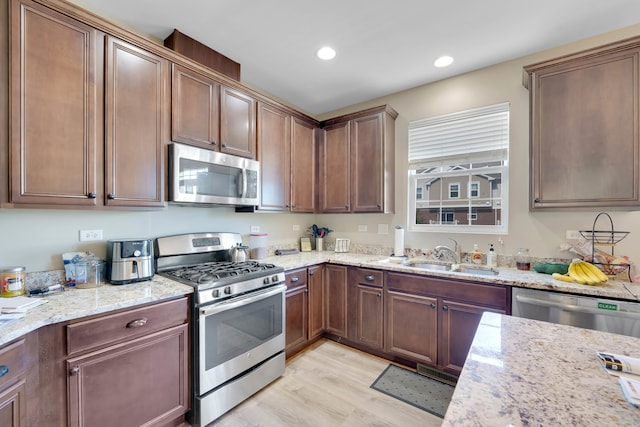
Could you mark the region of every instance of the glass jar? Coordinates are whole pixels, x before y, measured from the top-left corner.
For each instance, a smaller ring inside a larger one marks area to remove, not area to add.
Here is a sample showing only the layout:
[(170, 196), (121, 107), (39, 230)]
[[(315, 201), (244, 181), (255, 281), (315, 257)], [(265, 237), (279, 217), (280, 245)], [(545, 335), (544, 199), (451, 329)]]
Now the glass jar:
[(20, 296), (25, 294), (25, 267), (4, 267), (0, 269), (0, 297), (11, 297)]
[(526, 248), (519, 248), (516, 257), (516, 266), (518, 270), (530, 270), (531, 265), (530, 261), (529, 250)]

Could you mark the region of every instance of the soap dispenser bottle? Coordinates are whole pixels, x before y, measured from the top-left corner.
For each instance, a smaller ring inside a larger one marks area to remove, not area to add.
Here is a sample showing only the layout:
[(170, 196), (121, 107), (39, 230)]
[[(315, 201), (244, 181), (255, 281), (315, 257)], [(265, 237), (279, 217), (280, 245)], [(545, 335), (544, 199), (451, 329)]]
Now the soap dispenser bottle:
[(496, 255), (493, 244), (490, 244), (489, 253), (488, 251), (487, 260), (487, 266), (492, 267), (496, 267), (497, 264)]
[(482, 264), (483, 258), (483, 253), (479, 251), (478, 244), (474, 244), (472, 253), (471, 254), (471, 260), (473, 264)]

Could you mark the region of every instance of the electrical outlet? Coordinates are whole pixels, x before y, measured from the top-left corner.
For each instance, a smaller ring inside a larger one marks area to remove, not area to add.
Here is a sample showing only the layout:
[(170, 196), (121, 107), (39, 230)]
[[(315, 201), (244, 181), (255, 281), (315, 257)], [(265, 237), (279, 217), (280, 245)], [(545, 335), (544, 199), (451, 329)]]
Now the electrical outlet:
[(103, 230), (80, 230), (79, 233), (79, 241), (98, 241), (103, 240)]
[(580, 234), (579, 231), (575, 230), (566, 230), (566, 236), (565, 236), (567, 240), (577, 240), (580, 238)]
[(300, 225), (294, 224), (292, 229), (294, 230), (292, 231), (300, 231)]
[(378, 224), (378, 234), (388, 234), (388, 224)]
[(361, 232), (367, 232), (368, 228), (368, 226), (366, 225), (358, 225), (358, 231)]
[(260, 231), (260, 226), (259, 226), (254, 225), (250, 227), (250, 232), (253, 233), (259, 233)]

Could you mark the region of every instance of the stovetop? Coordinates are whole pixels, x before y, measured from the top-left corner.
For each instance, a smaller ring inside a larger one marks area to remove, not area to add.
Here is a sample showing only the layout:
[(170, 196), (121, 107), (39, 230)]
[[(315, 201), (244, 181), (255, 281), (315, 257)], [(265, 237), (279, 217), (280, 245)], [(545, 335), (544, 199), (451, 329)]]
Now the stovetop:
[(209, 262), (193, 265), (180, 267), (164, 272), (167, 276), (178, 279), (183, 283), (188, 284), (197, 288), (208, 288), (255, 278), (269, 276), (271, 272), (276, 273), (284, 270), (272, 264), (262, 263), (255, 261), (249, 261), (237, 263), (221, 261), (223, 262)]

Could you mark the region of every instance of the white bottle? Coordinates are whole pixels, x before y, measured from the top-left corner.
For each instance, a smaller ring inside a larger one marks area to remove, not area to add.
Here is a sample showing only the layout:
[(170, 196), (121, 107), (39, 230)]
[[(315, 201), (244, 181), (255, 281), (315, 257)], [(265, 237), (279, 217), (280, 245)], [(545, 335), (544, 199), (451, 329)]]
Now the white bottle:
[(497, 262), (496, 255), (493, 245), (494, 244), (490, 244), (490, 248), (488, 253), (487, 256), (487, 266), (490, 267), (496, 267)]

